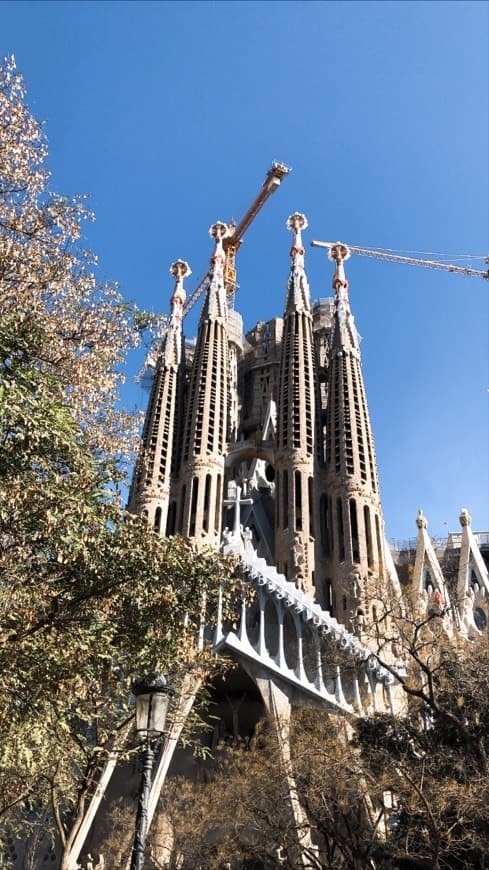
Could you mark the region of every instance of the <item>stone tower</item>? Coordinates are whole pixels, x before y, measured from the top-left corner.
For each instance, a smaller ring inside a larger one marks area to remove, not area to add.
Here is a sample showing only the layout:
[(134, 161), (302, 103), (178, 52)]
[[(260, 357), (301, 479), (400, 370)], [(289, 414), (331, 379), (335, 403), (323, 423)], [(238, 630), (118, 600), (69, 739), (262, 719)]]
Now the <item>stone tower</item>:
[(332, 247), (330, 257), (336, 265), (333, 283), (335, 298), (333, 325), (330, 341), (327, 389), (324, 468), (319, 499), (322, 553), (325, 574), (323, 605), (350, 628), (376, 616), (369, 609), (386, 575), (385, 564), (384, 525), (381, 506), (373, 436), (368, 411), (361, 365), (359, 338), (351, 312), (344, 263), (350, 254), (345, 246), (338, 244)]
[(223, 272), (225, 257), (223, 242), (228, 227), (219, 221), (211, 227), (210, 234), (215, 240), (215, 249), (211, 261), (210, 278), (200, 319), (194, 357), (188, 385), (180, 472), (177, 484), (177, 521), (176, 530), (185, 536), (195, 538), (197, 543), (218, 546), (220, 541), (225, 459), (228, 439), (230, 404), (230, 376), (228, 330), (228, 314)]
[(128, 507), (133, 513), (144, 513), (153, 527), (162, 534), (166, 532), (168, 515), (173, 457), (180, 420), (180, 403), (182, 352), (182, 314), (186, 296), (183, 286), (183, 279), (192, 273), (186, 262), (179, 260), (172, 264), (170, 272), (177, 282), (171, 299), (171, 313), (168, 328), (157, 355), (155, 373), (142, 436), (142, 442), (130, 493)]
[(284, 317), (277, 409), (277, 433), (275, 457), (276, 482), (275, 549), (278, 570), (310, 594), (314, 594), (315, 572), (314, 554), (315, 546), (315, 480), (317, 476), (317, 425), (318, 401), (315, 351), (313, 339), (313, 318), (309, 288), (304, 266), (304, 249), (302, 245), (301, 230), (307, 228), (307, 220), (303, 214), (295, 213), (287, 220), (287, 227), (295, 234), (291, 250), (291, 264)]

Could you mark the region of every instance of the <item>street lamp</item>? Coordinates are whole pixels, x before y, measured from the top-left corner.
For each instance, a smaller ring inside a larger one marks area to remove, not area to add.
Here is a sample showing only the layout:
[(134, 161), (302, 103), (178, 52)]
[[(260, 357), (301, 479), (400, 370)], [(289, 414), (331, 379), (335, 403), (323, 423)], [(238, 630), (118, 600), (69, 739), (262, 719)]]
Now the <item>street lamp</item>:
[(143, 870), (148, 818), (148, 803), (150, 794), (154, 756), (153, 743), (163, 734), (170, 697), (173, 692), (167, 685), (167, 681), (163, 675), (151, 673), (141, 680), (134, 683), (132, 687), (132, 691), (136, 699), (136, 729), (144, 747), (143, 766), (140, 788), (134, 841), (131, 860), (131, 870)]

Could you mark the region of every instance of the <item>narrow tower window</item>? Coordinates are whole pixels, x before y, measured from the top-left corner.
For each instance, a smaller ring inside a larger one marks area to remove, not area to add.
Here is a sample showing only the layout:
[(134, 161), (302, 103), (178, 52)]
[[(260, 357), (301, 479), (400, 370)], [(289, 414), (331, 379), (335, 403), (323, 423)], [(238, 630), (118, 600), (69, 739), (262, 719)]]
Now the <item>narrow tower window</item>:
[(210, 502), (211, 480), (211, 475), (207, 473), (205, 481), (204, 501), (203, 516), (203, 528), (206, 533), (209, 529), (209, 506)]
[(175, 534), (176, 518), (176, 502), (172, 501), (169, 506), (168, 514), (167, 518), (166, 535), (169, 536)]
[(282, 528), (288, 528), (288, 471), (284, 469), (283, 476), (283, 480), (282, 503), (283, 501), (282, 510)]
[(323, 552), (326, 556), (330, 556), (329, 547), (328, 522), (328, 505), (327, 496), (323, 493), (320, 497), (320, 533), (321, 545)]
[(279, 514), (280, 506), (280, 476), (278, 473), (276, 477), (275, 490), (275, 524), (276, 528), (280, 528), (280, 518)]
[(301, 475), (300, 471), (295, 471), (295, 520), (296, 518), (295, 526), (296, 530), (302, 530), (303, 525), (302, 516), (302, 502), (301, 479)]
[(185, 534), (184, 527), (185, 508), (186, 496), (186, 485), (183, 485), (181, 492), (181, 498), (179, 516), (179, 529), (181, 534)]
[(154, 522), (154, 530), (159, 534), (161, 530), (161, 523), (162, 509), (159, 505), (156, 509), (155, 513)]
[(367, 550), (367, 560), (369, 568), (373, 568), (372, 536), (371, 532), (370, 513), (369, 508), (366, 504), (364, 507), (364, 513), (365, 535)]
[(190, 513), (189, 536), (194, 536), (196, 529), (196, 521), (197, 505), (199, 482), (197, 477), (194, 477), (192, 485), (191, 506)]
[(339, 561), (342, 562), (345, 560), (345, 549), (344, 530), (343, 515), (342, 506), (342, 502), (341, 498), (337, 498), (337, 521), (338, 533), (339, 555)]
[(314, 513), (314, 506), (313, 483), (313, 478), (309, 476), (308, 481), (308, 496), (309, 518), (309, 534), (313, 537), (315, 536)]
[(221, 493), (222, 479), (221, 474), (218, 474), (216, 482), (216, 491), (215, 514), (215, 533), (219, 534), (220, 529), (221, 515)]
[(383, 563), (382, 542), (380, 530), (380, 526), (379, 517), (377, 513), (375, 516), (375, 521), (377, 544), (378, 556), (379, 572), (379, 576), (383, 576)]
[(328, 611), (332, 613), (333, 602), (332, 595), (332, 583), (330, 578), (325, 578), (324, 588), (325, 606)]
[(358, 531), (357, 512), (356, 503), (354, 499), (350, 499), (349, 503), (351, 536), (353, 563), (360, 563), (359, 542)]

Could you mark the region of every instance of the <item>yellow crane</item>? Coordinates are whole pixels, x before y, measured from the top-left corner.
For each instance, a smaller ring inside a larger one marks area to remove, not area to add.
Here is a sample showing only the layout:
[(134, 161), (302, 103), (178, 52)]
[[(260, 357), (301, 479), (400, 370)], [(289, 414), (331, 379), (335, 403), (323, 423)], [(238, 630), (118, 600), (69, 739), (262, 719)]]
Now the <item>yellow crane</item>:
[[(480, 270), (465, 266), (452, 264), (428, 259), (404, 256), (395, 252), (391, 252), (380, 249), (370, 249), (338, 242), (332, 242), (313, 240), (311, 246), (329, 249), (329, 258), (333, 260), (340, 259), (344, 260), (349, 258), (350, 254), (356, 254), (377, 259), (442, 270), (465, 275), (471, 277), (479, 277), (485, 280), (489, 280), (489, 270)], [(485, 258), (485, 262), (489, 264), (489, 258)]]
[[(233, 220), (228, 225), (228, 232), (223, 242), (226, 258), (224, 269), (224, 280), (226, 292), (229, 300), (231, 301), (238, 288), (236, 280), (236, 254), (240, 247), (245, 233), (272, 194), (277, 190), (283, 179), (290, 173), (291, 169), (281, 162), (273, 161), (259, 192), (237, 225)], [(150, 390), (156, 364), (156, 355), (154, 351), (150, 351), (147, 355), (144, 364), (136, 376), (135, 382), (140, 384), (145, 389)], [(208, 271), (195, 289), (187, 298), (183, 308), (183, 317), (185, 317), (201, 295), (207, 289), (212, 272)], [(166, 330), (166, 326), (163, 332), (162, 338)]]
[[(281, 162), (273, 161), (271, 167), (266, 176), (260, 191), (238, 224), (232, 221), (228, 224), (228, 234), (223, 241), (223, 245), (226, 255), (226, 260), (224, 268), (224, 278), (225, 286), (228, 297), (233, 297), (238, 287), (236, 280), (236, 254), (240, 247), (245, 233), (268, 199), (279, 187), (283, 179), (290, 173), (291, 169)], [(197, 287), (187, 299), (183, 309), (183, 317), (187, 314), (207, 287), (210, 276), (208, 271)]]

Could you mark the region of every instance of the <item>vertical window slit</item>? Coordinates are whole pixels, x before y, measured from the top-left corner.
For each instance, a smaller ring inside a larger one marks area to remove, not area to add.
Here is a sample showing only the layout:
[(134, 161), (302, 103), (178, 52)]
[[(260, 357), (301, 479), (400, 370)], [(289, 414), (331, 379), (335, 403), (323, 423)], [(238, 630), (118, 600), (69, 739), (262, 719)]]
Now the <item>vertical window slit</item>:
[(337, 498), (337, 521), (338, 533), (339, 555), (339, 561), (342, 562), (345, 560), (345, 549), (344, 528), (343, 517), (342, 502), (341, 498)]
[(364, 507), (364, 514), (365, 534), (367, 549), (367, 557), (368, 567), (372, 569), (373, 565), (372, 535), (371, 531), (370, 514), (369, 508), (366, 504)]

